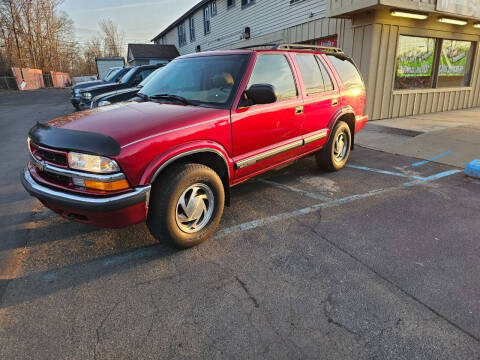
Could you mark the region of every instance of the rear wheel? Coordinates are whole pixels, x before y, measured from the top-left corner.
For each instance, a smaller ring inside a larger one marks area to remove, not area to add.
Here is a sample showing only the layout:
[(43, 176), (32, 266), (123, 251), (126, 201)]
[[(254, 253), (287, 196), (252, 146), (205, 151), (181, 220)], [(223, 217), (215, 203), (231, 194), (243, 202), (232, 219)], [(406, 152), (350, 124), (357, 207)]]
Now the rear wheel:
[(350, 155), (351, 143), (351, 134), (349, 126), (344, 121), (339, 121), (332, 130), (332, 134), (329, 139), (326, 145), (323, 149), (316, 153), (316, 160), (319, 167), (324, 170), (329, 171), (337, 171), (343, 168), (346, 164)]
[(147, 225), (153, 236), (159, 240), (166, 240), (178, 247), (185, 248), (194, 246), (204, 241), (214, 232), (220, 221), (223, 212), (225, 196), (223, 185), (221, 180), (216, 172), (207, 166), (199, 164), (178, 164), (163, 175), (161, 180), (155, 183), (152, 189)]

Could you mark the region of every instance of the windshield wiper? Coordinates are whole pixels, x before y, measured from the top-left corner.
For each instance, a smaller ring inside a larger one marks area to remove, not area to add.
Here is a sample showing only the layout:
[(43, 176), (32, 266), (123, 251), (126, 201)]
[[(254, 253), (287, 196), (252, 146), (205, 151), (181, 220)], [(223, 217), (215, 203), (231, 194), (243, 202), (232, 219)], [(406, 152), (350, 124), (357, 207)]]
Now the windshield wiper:
[(137, 95), (139, 97), (143, 100), (145, 101), (149, 101), (150, 100), (149, 96), (146, 95), (142, 93), (138, 92)]
[(176, 101), (181, 102), (187, 105), (192, 105), (196, 106), (196, 104), (181, 96), (176, 95), (172, 94), (163, 93), (161, 94), (157, 94), (149, 96), (150, 99), (157, 99), (164, 100), (162, 99), (168, 100), (172, 100)]

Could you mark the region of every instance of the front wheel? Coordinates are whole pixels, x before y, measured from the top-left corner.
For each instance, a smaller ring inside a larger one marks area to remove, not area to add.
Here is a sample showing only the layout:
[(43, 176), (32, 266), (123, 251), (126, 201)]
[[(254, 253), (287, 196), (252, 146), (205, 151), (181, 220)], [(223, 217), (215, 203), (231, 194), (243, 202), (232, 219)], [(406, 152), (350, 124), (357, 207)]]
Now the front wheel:
[(337, 171), (343, 168), (347, 162), (350, 154), (352, 137), (349, 125), (342, 121), (339, 121), (332, 130), (332, 133), (327, 143), (323, 149), (316, 153), (316, 160), (319, 167), (324, 170), (329, 171)]
[(152, 190), (147, 225), (153, 236), (159, 240), (164, 239), (181, 248), (188, 248), (199, 244), (205, 240), (214, 232), (220, 221), (224, 207), (225, 195), (222, 181), (214, 170), (204, 165), (198, 164), (178, 164), (162, 175), (162, 179), (153, 185)]

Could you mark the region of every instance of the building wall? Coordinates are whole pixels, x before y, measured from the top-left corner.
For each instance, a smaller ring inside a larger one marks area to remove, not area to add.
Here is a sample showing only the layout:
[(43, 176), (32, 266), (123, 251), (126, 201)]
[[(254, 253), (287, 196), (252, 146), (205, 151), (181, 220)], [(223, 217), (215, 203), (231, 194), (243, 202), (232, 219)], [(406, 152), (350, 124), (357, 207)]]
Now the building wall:
[[(205, 36), (203, 28), (203, 10), (199, 9), (194, 15), (196, 42), (190, 42), (188, 18), (184, 20), (187, 42), (185, 46), (180, 47), (178, 43), (178, 26), (167, 33), (164, 37), (157, 40), (159, 44), (175, 44), (181, 55), (194, 52), (197, 45), (201, 46), (202, 51), (229, 47), (231, 48), (245, 46), (267, 37), (270, 43), (278, 42), (283, 40), (284, 30), (290, 27), (325, 17), (326, 11), (326, 0), (305, 0), (292, 4), (287, 0), (259, 0), (242, 10), (241, 0), (236, 0), (233, 8), (227, 9), (227, 0), (217, 0), (217, 15), (211, 18), (210, 23), (211, 33)], [(248, 41), (240, 38), (246, 26), (251, 28), (251, 39)]]
[[(364, 78), (367, 89), (367, 101), (366, 112), (371, 120), (420, 114), (480, 106), (480, 30), (471, 26), (463, 27), (439, 23), (432, 14), (428, 20), (423, 21), (392, 17), (387, 7), (378, 7), (354, 14), (350, 18), (326, 18), (325, 0), (305, 0), (293, 5), (289, 5), (289, 0), (276, 1), (272, 0), (260, 0), (246, 9), (241, 9), (241, 0), (236, 0), (235, 8), (226, 10), (226, 0), (217, 0), (217, 15), (211, 19), (211, 33), (205, 37), (203, 33), (203, 14), (201, 10), (195, 14), (196, 42), (191, 43), (189, 37), (188, 19), (185, 20), (187, 39), (187, 45), (178, 49), (181, 54), (194, 52), (197, 45), (201, 45), (201, 51), (225, 48), (235, 48), (268, 43), (296, 43), (309, 41), (334, 35), (338, 36), (338, 46), (354, 59)], [(465, 40), (477, 42), (470, 87), (394, 90), (397, 43), (400, 34)], [(178, 45), (178, 35), (176, 27), (165, 36), (159, 43)], [(417, 7), (434, 7), (435, 0), (407, 0)], [(251, 40), (240, 40), (240, 34), (245, 26), (251, 27)], [(347, 2), (364, 4), (371, 0), (336, 0), (342, 3)], [(308, 16), (313, 11), (314, 17)], [(384, 3), (391, 0), (380, 0)]]
[[(391, 118), (480, 106), (480, 47), (478, 43), (480, 39), (480, 31), (470, 26), (460, 27), (440, 23), (434, 19), (423, 21), (404, 19), (392, 18), (387, 11), (378, 10), (365, 14), (360, 14), (354, 17), (352, 26), (353, 34), (353, 58), (359, 64), (367, 86), (367, 113), (370, 119), (376, 119)], [(396, 68), (395, 64), (398, 36), (402, 34), (472, 41), (477, 43), (470, 86), (466, 87), (422, 89), (410, 89), (394, 90), (394, 81)]]

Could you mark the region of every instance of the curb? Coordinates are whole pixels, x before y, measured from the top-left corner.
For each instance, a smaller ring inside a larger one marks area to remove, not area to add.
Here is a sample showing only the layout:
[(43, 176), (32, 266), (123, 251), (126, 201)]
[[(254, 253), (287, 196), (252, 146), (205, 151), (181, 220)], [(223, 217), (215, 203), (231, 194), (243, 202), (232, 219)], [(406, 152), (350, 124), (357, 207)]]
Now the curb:
[(468, 176), (478, 179), (480, 179), (480, 161), (479, 159), (475, 159), (468, 163), (465, 169), (465, 174)]

